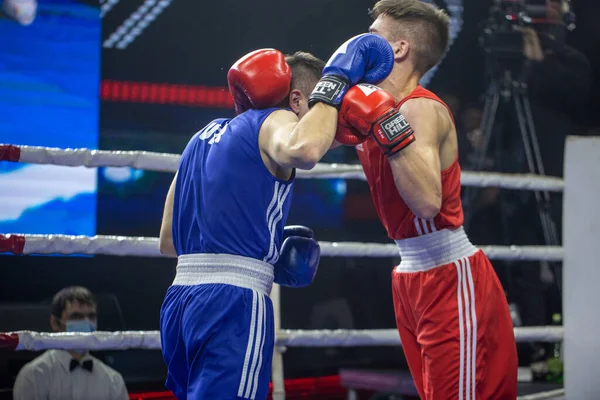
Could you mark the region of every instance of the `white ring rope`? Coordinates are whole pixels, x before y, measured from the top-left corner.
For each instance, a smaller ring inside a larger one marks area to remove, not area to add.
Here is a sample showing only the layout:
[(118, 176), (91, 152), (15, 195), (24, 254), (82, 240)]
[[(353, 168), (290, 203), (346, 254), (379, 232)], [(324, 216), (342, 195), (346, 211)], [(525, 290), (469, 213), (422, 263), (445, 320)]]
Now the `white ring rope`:
[[(119, 331), (113, 332), (99, 331), (91, 333), (66, 332), (58, 333), (53, 333), (26, 331), (17, 331), (0, 334), (0, 348), (11, 348), (15, 350), (37, 351), (47, 349), (63, 349), (68, 350), (77, 349), (100, 350), (155, 349), (160, 349), (160, 331)], [(397, 346), (401, 345), (397, 330), (392, 329), (374, 330), (282, 330), (276, 333), (275, 345), (279, 351), (287, 347), (344, 347), (367, 346)], [(516, 342), (554, 342), (562, 340), (563, 334), (563, 327), (545, 326), (543, 327), (522, 327), (514, 328)]]
[[(158, 238), (113, 236), (98, 235), (93, 237), (85, 236), (22, 234), (0, 234), (0, 252), (12, 252), (16, 254), (78, 254), (128, 256), (167, 257), (159, 252)], [(482, 246), (481, 248), (491, 260), (547, 261), (558, 262), (563, 260), (563, 249), (559, 246)], [(328, 257), (399, 257), (399, 251), (395, 244), (364, 243), (356, 242), (319, 242), (321, 249), (321, 256)]]
[[(26, 146), (17, 146), (0, 144), (0, 161), (5, 160), (24, 163), (95, 167), (105, 166), (112, 167), (129, 167), (151, 171), (168, 172), (176, 172), (180, 156), (176, 154), (159, 153), (142, 151), (115, 151), (80, 149), (66, 149)], [(465, 186), (486, 187), (494, 186), (507, 189), (526, 190), (535, 190), (559, 192), (564, 191), (564, 182), (562, 178), (540, 176), (529, 174), (510, 174), (483, 172), (473, 172), (463, 171), (461, 177), (461, 184)], [(357, 164), (319, 164), (310, 171), (299, 170), (296, 174), (298, 178), (328, 179), (333, 178), (366, 180), (361, 166)]]
[(549, 391), (534, 394), (521, 396), (517, 397), (517, 400), (542, 400), (557, 399), (562, 396), (563, 398), (565, 395), (565, 389), (557, 389)]
[(67, 332), (53, 333), (26, 331), (8, 332), (5, 336), (18, 336), (18, 343), (14, 349), (15, 350), (37, 351), (49, 349), (60, 349), (71, 350), (76, 349), (99, 350), (117, 350), (140, 349), (159, 349), (161, 348), (159, 331), (119, 331), (115, 332), (99, 331), (91, 333)]
[[(0, 160), (6, 160), (25, 163), (38, 164), (45, 164), (65, 166), (75, 166), (98, 167), (104, 166), (111, 167), (131, 167), (137, 169), (162, 172), (175, 172), (178, 167), (180, 155), (173, 154), (139, 151), (119, 151), (91, 150), (83, 148), (73, 149), (66, 149), (31, 146), (17, 146), (0, 144)], [(20, 152), (18, 159), (10, 158), (1, 154), (7, 153), (16, 147)]]
[[(277, 345), (281, 346), (296, 347), (323, 347), (338, 346), (343, 347), (366, 346), (396, 346), (401, 345), (398, 331), (393, 329), (354, 330), (340, 329), (338, 330), (282, 330), (277, 333)], [(563, 328), (556, 326), (544, 326), (542, 327), (520, 327), (514, 328), (515, 338), (517, 342), (533, 342), (537, 341), (548, 342), (556, 342), (562, 340), (563, 334)]]

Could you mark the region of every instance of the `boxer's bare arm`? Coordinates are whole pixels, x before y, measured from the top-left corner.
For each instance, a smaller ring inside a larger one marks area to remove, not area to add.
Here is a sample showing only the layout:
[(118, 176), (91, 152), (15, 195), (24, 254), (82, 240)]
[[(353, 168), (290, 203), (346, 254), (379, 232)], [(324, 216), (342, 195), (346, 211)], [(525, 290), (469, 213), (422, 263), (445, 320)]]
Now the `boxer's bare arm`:
[(442, 196), (440, 149), (443, 142), (449, 131), (449, 116), (447, 110), (439, 103), (429, 99), (418, 98), (409, 100), (401, 106), (400, 111), (414, 129), (416, 138), (415, 142), (402, 151), (390, 157), (389, 160), (397, 190), (410, 209), (417, 216), (424, 219), (430, 219), (436, 216), (441, 208)]
[(262, 152), (282, 168), (312, 169), (320, 160), (330, 148), (333, 142), (337, 126), (337, 110), (333, 107), (318, 102), (301, 120), (292, 112), (285, 110), (275, 111), (265, 120), (259, 134), (259, 146)]
[(176, 174), (171, 184), (166, 197), (159, 237), (159, 249), (162, 254), (176, 256), (176, 251), (173, 243), (172, 230), (173, 207), (175, 186), (176, 184), (177, 174)]

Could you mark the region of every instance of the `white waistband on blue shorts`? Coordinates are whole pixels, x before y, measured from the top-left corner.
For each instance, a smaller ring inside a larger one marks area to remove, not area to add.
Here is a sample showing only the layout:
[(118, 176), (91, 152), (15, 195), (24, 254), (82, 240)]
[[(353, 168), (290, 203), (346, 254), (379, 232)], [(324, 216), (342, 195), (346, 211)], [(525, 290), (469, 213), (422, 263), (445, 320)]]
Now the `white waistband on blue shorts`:
[(176, 273), (173, 285), (184, 285), (186, 286), (204, 284), (227, 284), (258, 291), (268, 296), (270, 294), (274, 278), (273, 265), (263, 261), (241, 256), (225, 254), (188, 254), (179, 256)]
[(396, 267), (396, 271), (401, 272), (415, 272), (424, 271), (453, 262), (465, 257), (475, 254), (478, 250), (469, 240), (463, 228), (463, 226), (453, 230), (448, 229), (444, 229), (413, 238), (396, 240), (402, 262)]

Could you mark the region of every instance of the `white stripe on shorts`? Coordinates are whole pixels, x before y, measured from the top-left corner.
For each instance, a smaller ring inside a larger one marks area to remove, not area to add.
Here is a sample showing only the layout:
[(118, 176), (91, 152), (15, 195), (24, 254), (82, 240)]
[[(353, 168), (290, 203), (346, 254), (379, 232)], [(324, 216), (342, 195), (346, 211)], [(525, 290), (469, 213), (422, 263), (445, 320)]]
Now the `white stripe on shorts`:
[(265, 303), (264, 296), (258, 293), (258, 311), (256, 321), (256, 327), (257, 333), (253, 344), (253, 348), (252, 363), (250, 367), (250, 372), (248, 376), (245, 392), (243, 397), (245, 398), (254, 399), (250, 396), (258, 361), (260, 350), (260, 346), (264, 339), (264, 309)]
[(462, 287), (462, 279), (461, 266), (459, 265), (459, 261), (455, 261), (455, 265), (457, 270), (457, 297), (458, 307), (459, 329), (459, 357), (459, 393), (458, 400), (463, 400), (464, 396), (464, 354), (465, 350), (464, 335), (464, 329), (463, 312), (461, 291)]
[(250, 322), (249, 336), (245, 356), (240, 383), (237, 396), (242, 398), (244, 395), (244, 390), (246, 383), (248, 380), (248, 368), (250, 364), (250, 359), (252, 351), (255, 347), (256, 342), (255, 333), (255, 328), (257, 324), (259, 297), (262, 297), (262, 294), (254, 290), (252, 290), (253, 295), (252, 300), (252, 310)]
[(463, 400), (476, 400), (476, 370), (477, 348), (477, 323), (475, 299), (474, 287), (472, 274), (469, 257), (465, 257), (455, 262), (458, 276), (457, 283), (457, 301), (458, 305), (460, 354), (459, 369), (459, 392), (458, 399)]
[[(257, 392), (259, 378), (263, 360), (263, 352), (265, 341), (267, 334), (266, 330), (267, 328), (266, 319), (267, 309), (266, 304), (263, 308), (263, 317), (262, 321), (263, 325), (263, 332), (262, 339), (259, 352), (258, 366), (254, 376), (253, 388), (251, 396), (251, 400), (254, 400)], [(263, 298), (263, 303), (266, 302), (264, 295)]]
[(472, 329), (473, 332), (472, 337), (472, 353), (473, 355), (471, 361), (472, 364), (471, 369), (472, 378), (471, 376), (472, 399), (475, 400), (476, 396), (476, 381), (477, 339), (477, 321), (476, 310), (475, 297), (474, 286), (471, 267), (469, 258), (465, 258), (469, 290), (471, 297), (471, 307)]

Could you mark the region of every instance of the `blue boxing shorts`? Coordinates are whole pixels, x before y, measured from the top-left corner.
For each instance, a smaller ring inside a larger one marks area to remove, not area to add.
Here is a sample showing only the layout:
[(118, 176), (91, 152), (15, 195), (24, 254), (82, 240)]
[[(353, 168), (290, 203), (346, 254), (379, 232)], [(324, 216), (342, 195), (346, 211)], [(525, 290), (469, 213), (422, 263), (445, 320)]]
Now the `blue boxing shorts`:
[(179, 399), (266, 399), (269, 387), (274, 341), (273, 305), (269, 296), (273, 280), (273, 266), (262, 261), (244, 257), (220, 254), (194, 254), (179, 256), (176, 276), (172, 286), (168, 290), (161, 310), (160, 323), (162, 351), (168, 370), (166, 385)]

